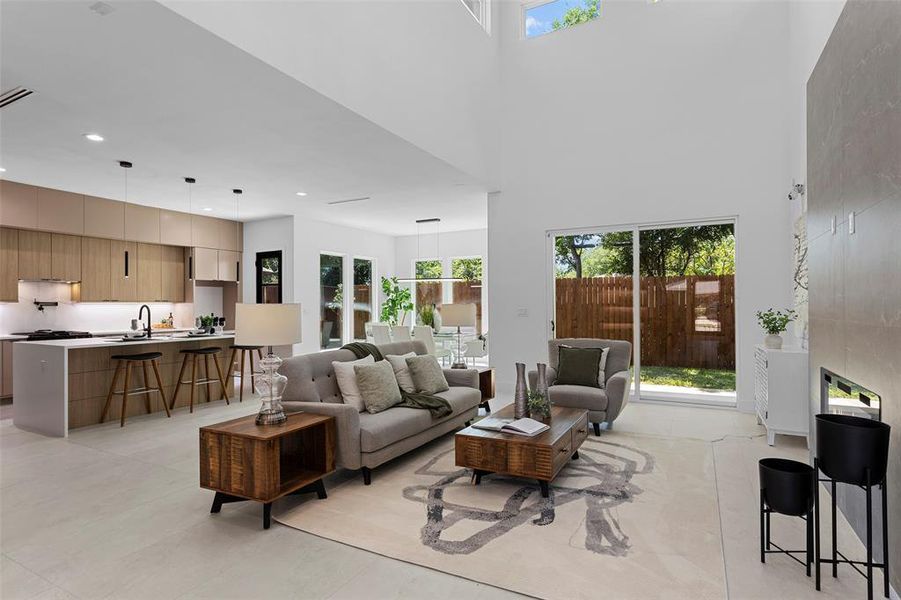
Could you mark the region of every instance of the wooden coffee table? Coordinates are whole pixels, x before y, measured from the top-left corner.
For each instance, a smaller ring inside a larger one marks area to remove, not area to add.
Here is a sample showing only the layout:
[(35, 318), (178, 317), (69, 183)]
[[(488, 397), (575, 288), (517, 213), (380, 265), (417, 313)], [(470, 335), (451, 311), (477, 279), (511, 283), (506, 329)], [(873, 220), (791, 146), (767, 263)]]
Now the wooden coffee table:
[(272, 502), (284, 495), (315, 492), (321, 500), (326, 498), (326, 491), (322, 478), (335, 470), (335, 417), (308, 413), (289, 414), (287, 421), (279, 425), (259, 426), (255, 424), (256, 414), (213, 425), (200, 428), (200, 486), (216, 492), (210, 513), (220, 513), (222, 504), (249, 500), (263, 503), (263, 528), (269, 529)]
[[(455, 457), (457, 466), (473, 469), (475, 485), (479, 484), (483, 475), (495, 473), (539, 480), (542, 497), (548, 497), (548, 485), (571, 458), (578, 458), (578, 449), (588, 435), (588, 415), (587, 410), (552, 406), (550, 429), (536, 436), (532, 437), (501, 433), (468, 427), (455, 435)], [(493, 413), (492, 417), (513, 418), (513, 406), (509, 405)]]

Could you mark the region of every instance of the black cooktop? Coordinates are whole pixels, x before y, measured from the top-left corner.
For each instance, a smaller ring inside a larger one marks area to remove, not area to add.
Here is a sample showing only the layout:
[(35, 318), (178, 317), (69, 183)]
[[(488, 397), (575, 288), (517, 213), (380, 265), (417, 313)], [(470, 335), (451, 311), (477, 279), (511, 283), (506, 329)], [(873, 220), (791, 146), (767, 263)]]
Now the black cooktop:
[(86, 338), (91, 338), (92, 334), (88, 332), (54, 330), (44, 329), (30, 332), (13, 333), (13, 335), (18, 335), (27, 336), (27, 341), (40, 341), (69, 339)]

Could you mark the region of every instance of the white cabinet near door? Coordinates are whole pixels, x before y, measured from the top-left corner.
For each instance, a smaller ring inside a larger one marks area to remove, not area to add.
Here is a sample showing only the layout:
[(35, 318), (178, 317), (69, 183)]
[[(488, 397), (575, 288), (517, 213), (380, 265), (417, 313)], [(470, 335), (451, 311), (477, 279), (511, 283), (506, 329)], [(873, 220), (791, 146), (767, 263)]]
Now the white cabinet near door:
[(808, 351), (801, 349), (786, 348), (779, 350), (770, 349), (758, 344), (755, 349), (755, 405), (758, 421), (766, 427), (768, 444), (772, 446), (775, 442), (775, 433), (808, 437), (809, 428), (809, 409), (810, 403), (809, 390)]

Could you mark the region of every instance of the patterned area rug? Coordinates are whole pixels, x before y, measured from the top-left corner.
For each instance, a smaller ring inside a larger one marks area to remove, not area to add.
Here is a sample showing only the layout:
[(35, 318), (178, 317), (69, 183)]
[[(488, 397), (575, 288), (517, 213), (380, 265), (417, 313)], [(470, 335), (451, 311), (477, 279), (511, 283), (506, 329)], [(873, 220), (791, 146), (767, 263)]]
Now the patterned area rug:
[(320, 536), (377, 553), (521, 593), (544, 598), (722, 598), (726, 595), (719, 517), (710, 444), (701, 441), (620, 434), (612, 430), (599, 438), (590, 435), (580, 450), (578, 459), (572, 460), (553, 483), (549, 499), (542, 498), (535, 482), (495, 475), (485, 476), (479, 486), (472, 485), (469, 471), (454, 466), (453, 435), (445, 437), (373, 471), (373, 485), (365, 487), (359, 477), (330, 488), (327, 501), (285, 499), (275, 510), (277, 522)]

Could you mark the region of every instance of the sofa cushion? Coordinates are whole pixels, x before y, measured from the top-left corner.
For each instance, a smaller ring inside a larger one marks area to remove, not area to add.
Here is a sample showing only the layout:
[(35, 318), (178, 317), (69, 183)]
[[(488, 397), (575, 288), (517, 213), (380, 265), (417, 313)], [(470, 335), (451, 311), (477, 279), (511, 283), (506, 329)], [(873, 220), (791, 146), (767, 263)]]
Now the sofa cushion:
[(591, 387), (575, 385), (554, 385), (549, 387), (549, 395), (552, 403), (563, 407), (578, 408), (595, 411), (602, 411), (606, 410), (608, 403), (607, 395), (605, 390), (595, 387)]
[(371, 413), (381, 412), (403, 401), (393, 369), (388, 361), (383, 360), (372, 364), (355, 365), (354, 369), (357, 377), (357, 383), (367, 411)]
[(449, 415), (440, 419), (433, 419), (428, 410), (399, 407), (394, 407), (376, 414), (360, 413), (360, 421), (361, 451), (366, 452), (374, 452), (391, 444), (424, 431), (435, 425), (476, 407), (481, 401), (481, 392), (477, 389), (465, 387), (454, 387), (435, 395), (446, 399), (454, 411)]
[(449, 386), (442, 369), (435, 357), (431, 355), (419, 356), (406, 359), (407, 364), (415, 387), (418, 391), (427, 394), (437, 394), (448, 390)]
[(603, 379), (598, 375), (603, 372), (601, 368), (601, 361), (604, 357), (604, 348), (579, 348), (562, 345), (558, 349), (559, 354), (556, 380), (560, 385), (568, 384), (591, 387), (603, 387), (598, 383)]
[(394, 371), (398, 385), (403, 392), (414, 393), (417, 391), (407, 364), (405, 359), (417, 356), (415, 352), (412, 352), (400, 355), (386, 355), (385, 358), (391, 365)]
[(357, 378), (355, 371), (355, 366), (359, 365), (372, 364), (375, 362), (373, 356), (367, 356), (357, 360), (344, 362), (340, 361), (332, 361), (332, 365), (341, 395), (344, 403), (353, 406), (359, 411), (363, 411), (365, 407), (362, 395), (358, 385)]

